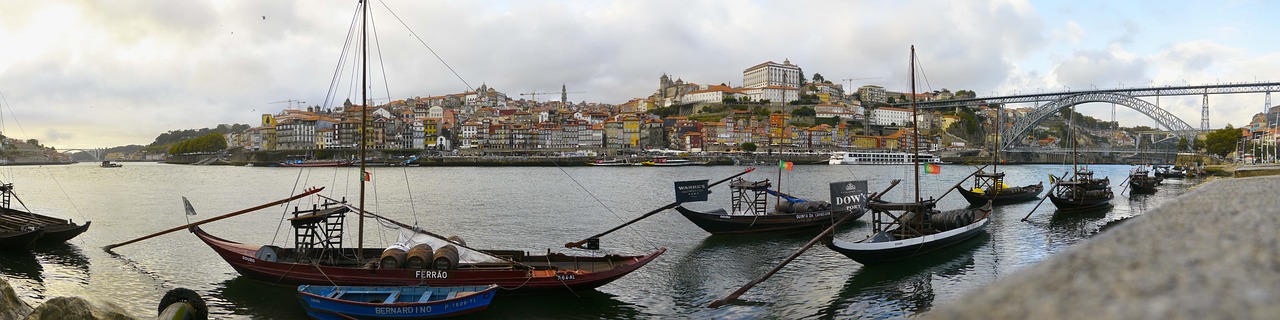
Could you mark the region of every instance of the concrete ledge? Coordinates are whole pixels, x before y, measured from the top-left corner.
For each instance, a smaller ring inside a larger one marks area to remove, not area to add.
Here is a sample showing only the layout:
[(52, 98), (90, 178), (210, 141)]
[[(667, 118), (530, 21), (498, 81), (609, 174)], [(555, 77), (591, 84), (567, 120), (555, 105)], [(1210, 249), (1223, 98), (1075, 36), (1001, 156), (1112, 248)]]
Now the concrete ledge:
[(1016, 319), (1258, 319), (1280, 317), (1280, 193), (1280, 176), (1216, 180), (1053, 257), (925, 314), (925, 318)]

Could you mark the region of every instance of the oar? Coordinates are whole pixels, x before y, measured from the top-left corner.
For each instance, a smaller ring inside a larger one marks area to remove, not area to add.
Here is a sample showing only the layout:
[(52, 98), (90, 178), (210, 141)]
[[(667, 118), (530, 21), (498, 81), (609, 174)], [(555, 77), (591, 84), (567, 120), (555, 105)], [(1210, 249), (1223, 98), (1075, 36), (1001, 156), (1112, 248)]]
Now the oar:
[(203, 224), (220, 220), (242, 214), (259, 210), (280, 204), (285, 203), (317, 193), (323, 190), (324, 186), (307, 190), (302, 193), (280, 200), (250, 208), (191, 223), (135, 239), (120, 243), (108, 245), (102, 249), (110, 254), (112, 249), (137, 242), (176, 231)]
[[(766, 280), (779, 271), (786, 265), (810, 248), (824, 237), (833, 232), (840, 224), (857, 215), (849, 214), (837, 221), (784, 260), (777, 266), (759, 278), (752, 281), (725, 297), (714, 301), (706, 307), (711, 308), (717, 308), (735, 300), (756, 285)], [(895, 179), (883, 192), (872, 194), (867, 200), (872, 200), (877, 199), (884, 194), (897, 185), (901, 180)]]
[[(1057, 179), (1050, 188), (1049, 193), (1047, 193), (1045, 197), (1042, 197), (1041, 201), (1025, 216), (1020, 220), (1024, 222), (1027, 221), (1031, 214), (1033, 214), (1044, 201), (1049, 198), (1053, 190), (1063, 179)], [(1067, 174), (1069, 173), (1064, 173), (1064, 178)]]
[[(576, 242), (570, 242), (565, 244), (565, 248), (571, 248), (580, 247), (590, 240), (598, 238), (608, 234), (658, 213), (675, 207), (681, 204), (681, 202), (674, 202), (644, 214), (639, 217), (601, 233)], [(708, 191), (712, 187), (755, 170), (755, 168), (751, 166), (742, 172), (710, 184), (707, 187)]]
[(953, 190), (957, 188), (966, 180), (970, 177), (981, 171), (991, 164), (987, 164), (963, 178), (958, 182), (936, 199), (941, 199), (951, 192)]

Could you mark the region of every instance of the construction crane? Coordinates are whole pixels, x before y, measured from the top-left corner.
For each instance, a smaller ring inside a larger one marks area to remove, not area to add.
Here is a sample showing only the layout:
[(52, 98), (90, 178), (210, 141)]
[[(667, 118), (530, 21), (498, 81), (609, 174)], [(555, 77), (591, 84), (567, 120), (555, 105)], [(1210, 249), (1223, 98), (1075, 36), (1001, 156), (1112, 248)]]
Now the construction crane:
[[(306, 103), (307, 102), (303, 101), (292, 99), (281, 101), (271, 102), (267, 104), (289, 103), (289, 107), (294, 109), (296, 110), (300, 110), (300, 106)], [(296, 102), (297, 106), (295, 107), (294, 105)]]
[[(552, 94), (551, 90), (544, 90), (543, 92), (539, 92), (535, 90), (528, 93), (520, 93), (520, 95), (526, 96), (530, 96), (535, 104), (537, 103), (536, 97), (539, 95)], [(568, 92), (566, 89), (565, 85), (562, 84), (561, 97), (561, 104), (563, 107), (567, 102), (567, 93), (587, 93), (582, 91)]]

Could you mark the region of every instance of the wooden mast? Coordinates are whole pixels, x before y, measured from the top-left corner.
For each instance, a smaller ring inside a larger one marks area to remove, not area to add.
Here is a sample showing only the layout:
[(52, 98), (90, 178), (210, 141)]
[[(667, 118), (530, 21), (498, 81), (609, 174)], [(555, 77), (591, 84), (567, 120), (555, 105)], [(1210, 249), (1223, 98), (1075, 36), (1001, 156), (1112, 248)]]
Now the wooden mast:
[(916, 99), (915, 72), (915, 54), (914, 45), (911, 46), (910, 69), (910, 77), (912, 97), (911, 96), (913, 136), (913, 161), (915, 184), (915, 202), (921, 202), (919, 183), (919, 157), (918, 120)]
[(361, 115), (359, 151), (360, 169), (360, 195), (358, 203), (358, 208), (360, 213), (358, 216), (358, 230), (357, 261), (363, 264), (363, 240), (364, 222), (366, 181), (365, 177), (366, 173), (366, 157), (367, 148), (366, 144), (368, 125), (367, 115), (368, 111), (367, 86), (368, 65), (367, 60), (368, 49), (367, 44), (367, 23), (368, 17), (367, 2), (362, 0), (361, 3), (361, 19), (362, 23), (361, 30), (361, 65)]

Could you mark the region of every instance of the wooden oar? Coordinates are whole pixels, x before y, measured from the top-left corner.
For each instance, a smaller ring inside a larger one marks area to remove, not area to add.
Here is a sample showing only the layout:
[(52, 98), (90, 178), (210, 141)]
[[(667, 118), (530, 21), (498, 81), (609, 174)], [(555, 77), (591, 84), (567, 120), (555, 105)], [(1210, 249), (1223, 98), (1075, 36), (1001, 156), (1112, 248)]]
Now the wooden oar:
[(958, 187), (966, 180), (970, 177), (981, 171), (991, 164), (987, 164), (963, 178), (958, 182), (936, 199), (941, 199)]
[[(576, 242), (570, 242), (565, 244), (565, 248), (571, 248), (580, 247), (590, 240), (598, 238), (608, 234), (658, 213), (675, 207), (681, 204), (681, 202), (674, 202), (644, 214), (639, 217), (601, 233)], [(755, 170), (755, 168), (751, 166), (742, 172), (710, 184), (707, 187), (708, 191), (712, 187)]]
[[(840, 224), (857, 215), (849, 214), (837, 221), (784, 260), (777, 266), (759, 278), (752, 281), (725, 297), (714, 301), (706, 307), (711, 308), (717, 308), (733, 301), (752, 288), (756, 285), (766, 280), (779, 271), (786, 265), (810, 248), (824, 237), (833, 232)], [(868, 200), (879, 199), (879, 197), (886, 193), (901, 181), (896, 178), (885, 190), (879, 193), (875, 193), (868, 197)]]
[[(1043, 197), (1039, 203), (1025, 216), (1020, 220), (1024, 222), (1027, 221), (1031, 214), (1033, 214), (1044, 201), (1049, 198), (1053, 190), (1063, 179), (1056, 179), (1053, 184), (1050, 188), (1049, 193), (1047, 193), (1045, 197)], [(1064, 178), (1067, 174), (1069, 173), (1064, 173)]]
[(259, 210), (280, 204), (285, 203), (317, 193), (323, 190), (324, 186), (303, 191), (305, 192), (284, 199), (242, 210), (207, 219), (172, 228), (167, 230), (131, 240), (106, 246), (102, 249), (110, 254), (112, 249), (169, 233), (199, 225), (220, 220), (242, 214)]

